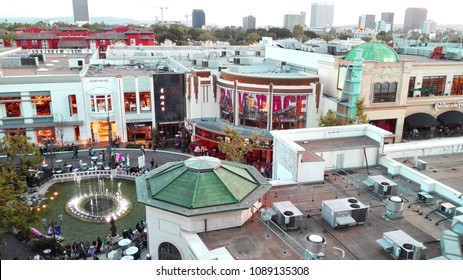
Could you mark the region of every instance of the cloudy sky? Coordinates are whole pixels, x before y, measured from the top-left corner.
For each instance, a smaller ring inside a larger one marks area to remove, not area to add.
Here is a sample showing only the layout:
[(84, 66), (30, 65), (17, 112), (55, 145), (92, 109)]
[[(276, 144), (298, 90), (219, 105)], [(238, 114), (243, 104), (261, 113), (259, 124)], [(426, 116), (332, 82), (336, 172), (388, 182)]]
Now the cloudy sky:
[[(403, 24), (406, 7), (428, 8), (428, 20), (435, 20), (439, 24), (462, 24), (460, 5), (454, 0), (387, 0), (383, 1), (365, 0), (341, 0), (323, 1), (289, 0), (280, 1), (272, 0), (235, 0), (231, 1), (211, 0), (167, 0), (163, 1), (149, 0), (88, 0), (90, 17), (110, 16), (140, 20), (145, 20), (149, 23), (154, 23), (157, 17), (161, 21), (161, 7), (165, 7), (162, 12), (165, 21), (186, 21), (185, 15), (189, 14), (189, 21), (191, 25), (191, 13), (193, 9), (203, 9), (206, 15), (206, 24), (215, 24), (221, 26), (228, 26), (232, 25), (241, 26), (243, 17), (249, 15), (256, 17), (256, 23), (258, 27), (267, 25), (276, 26), (283, 26), (283, 14), (302, 11), (307, 13), (306, 23), (310, 24), (310, 16), (311, 2), (326, 2), (335, 4), (334, 21), (334, 26), (357, 24), (359, 16), (363, 14), (374, 14), (379, 21), (382, 12), (395, 12), (394, 24)], [(0, 8), (0, 21), (13, 17), (41, 17), (45, 18), (62, 17), (72, 17), (72, 0), (23, 0), (19, 1), (2, 1)]]

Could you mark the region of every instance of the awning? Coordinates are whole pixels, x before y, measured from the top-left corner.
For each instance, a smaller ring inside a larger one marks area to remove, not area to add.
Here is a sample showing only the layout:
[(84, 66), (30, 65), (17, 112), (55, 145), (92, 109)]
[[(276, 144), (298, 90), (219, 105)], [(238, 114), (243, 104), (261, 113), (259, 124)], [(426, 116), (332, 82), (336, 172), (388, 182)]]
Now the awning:
[(405, 123), (409, 128), (428, 127), (439, 125), (440, 125), (440, 122), (438, 121), (432, 116), (428, 114), (424, 113), (415, 113), (405, 118)]
[(336, 224), (340, 226), (345, 226), (356, 225), (356, 221), (349, 215), (348, 216), (344, 216), (338, 217), (336, 219)]
[(463, 112), (452, 110), (453, 111), (448, 111), (441, 114), (437, 117), (437, 120), (444, 125), (457, 124), (463, 124)]

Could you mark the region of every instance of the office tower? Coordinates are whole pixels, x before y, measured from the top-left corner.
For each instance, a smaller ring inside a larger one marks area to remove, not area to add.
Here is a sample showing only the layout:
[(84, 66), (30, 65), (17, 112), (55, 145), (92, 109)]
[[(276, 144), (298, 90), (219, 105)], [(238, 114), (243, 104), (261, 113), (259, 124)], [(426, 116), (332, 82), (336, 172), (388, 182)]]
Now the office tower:
[(437, 30), (437, 23), (434, 21), (430, 20), (426, 20), (422, 22), (421, 21), (420, 27), (421, 33), (424, 34), (428, 35), (431, 34), (435, 34)]
[(410, 30), (417, 29), (419, 28), (421, 23), (427, 19), (427, 9), (425, 8), (407, 8), (405, 14), (404, 25), (403, 30), (404, 32), (408, 32)]
[(305, 27), (306, 15), (306, 13), (304, 12), (294, 12), (296, 13), (286, 14), (284, 16), (284, 20), (283, 27), (286, 28), (292, 32), (295, 26), (298, 25)]
[(383, 21), (390, 24), (390, 30), (393, 31), (394, 14), (393, 12), (383, 12), (381, 15), (381, 21)]
[(90, 22), (89, 17), (88, 4), (87, 0), (72, 0), (73, 8), (74, 22), (78, 24), (83, 24), (88, 23)]
[(250, 15), (249, 16), (243, 17), (243, 29), (246, 30), (251, 29), (255, 29), (256, 27), (256, 18), (254, 16)]
[(359, 28), (374, 30), (376, 26), (375, 17), (375, 15), (361, 15), (359, 18), (359, 25), (358, 23)]
[(311, 8), (311, 12), (310, 27), (313, 28), (329, 28), (333, 27), (334, 9), (334, 4), (330, 3), (312, 3)]
[(206, 25), (205, 18), (205, 14), (203, 10), (201, 9), (194, 9), (192, 12), (192, 27), (195, 28), (201, 28)]

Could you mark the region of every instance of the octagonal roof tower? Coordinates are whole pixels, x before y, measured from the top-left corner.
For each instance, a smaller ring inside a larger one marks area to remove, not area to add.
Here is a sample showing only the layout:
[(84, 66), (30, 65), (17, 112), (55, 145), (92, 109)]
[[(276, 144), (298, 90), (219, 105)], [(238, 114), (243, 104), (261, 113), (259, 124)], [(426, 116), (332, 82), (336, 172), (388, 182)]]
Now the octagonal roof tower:
[(167, 163), (136, 180), (138, 200), (140, 203), (153, 207), (187, 216), (202, 215), (218, 212), (231, 211), (248, 208), (267, 192), (271, 186), (258, 170), (252, 166), (226, 161), (222, 161), (214, 157), (203, 156), (199, 157), (193, 157), (185, 161)]

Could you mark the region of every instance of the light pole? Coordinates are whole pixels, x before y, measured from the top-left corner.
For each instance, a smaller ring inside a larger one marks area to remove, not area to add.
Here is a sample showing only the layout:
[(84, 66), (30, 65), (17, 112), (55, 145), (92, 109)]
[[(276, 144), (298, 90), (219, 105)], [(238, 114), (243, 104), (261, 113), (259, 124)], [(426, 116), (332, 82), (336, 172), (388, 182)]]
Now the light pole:
[(107, 123), (108, 127), (108, 140), (109, 142), (107, 147), (108, 153), (109, 159), (108, 157), (109, 167), (113, 166), (112, 165), (112, 140), (113, 142), (112, 135), (112, 126), (110, 120), (109, 107), (108, 109)]

